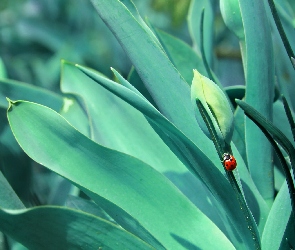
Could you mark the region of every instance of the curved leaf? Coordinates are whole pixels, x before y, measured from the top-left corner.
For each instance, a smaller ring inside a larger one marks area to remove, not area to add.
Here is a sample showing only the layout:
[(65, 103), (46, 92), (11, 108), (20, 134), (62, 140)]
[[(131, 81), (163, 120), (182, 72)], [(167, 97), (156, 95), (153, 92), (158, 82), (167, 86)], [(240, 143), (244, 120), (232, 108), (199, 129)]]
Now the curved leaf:
[[(194, 175), (188, 171), (185, 167), (155, 132), (144, 116), (138, 111), (122, 100), (106, 90), (84, 74), (70, 63), (63, 62), (62, 73), (62, 83), (61, 87), (64, 92), (77, 94), (81, 97), (89, 116), (92, 124), (93, 138), (96, 142), (108, 147), (128, 154), (142, 160), (166, 176), (215, 223), (221, 228), (223, 224), (220, 219), (215, 206), (210, 205), (208, 201), (214, 199), (211, 194), (203, 189), (206, 189)], [(121, 75), (116, 70), (112, 69), (117, 79), (124, 85)], [(196, 200), (195, 190), (199, 190), (200, 194)], [(132, 89), (141, 95), (133, 86)]]
[(159, 38), (166, 52), (170, 59), (189, 85), (191, 85), (193, 77), (193, 69), (197, 69), (201, 74), (206, 76), (207, 73), (203, 63), (202, 58), (198, 55), (196, 53), (190, 46), (183, 41), (163, 31), (157, 29), (156, 31)]
[(6, 79), (0, 79), (0, 107), (5, 108), (7, 107), (6, 97), (16, 100), (18, 99), (23, 100), (27, 100), (45, 105), (55, 110), (55, 111), (59, 111), (63, 104), (63, 100), (61, 96), (45, 89), (24, 83), (12, 80)]
[(167, 171), (174, 171), (177, 173), (183, 173), (187, 171), (183, 165), (173, 153), (168, 148), (154, 131), (146, 119), (142, 114), (125, 102), (111, 93), (88, 77), (75, 66), (67, 62), (63, 62), (62, 69), (62, 75), (61, 88), (64, 93), (72, 93), (79, 96), (82, 100), (88, 113), (91, 130), (91, 138), (98, 143), (109, 148), (131, 155), (147, 163), (159, 171), (163, 173)]
[(0, 172), (0, 207), (8, 209), (20, 209), (24, 208), (24, 205), (23, 204), (17, 196), (12, 188), (3, 175), (1, 171)]
[[(221, 205), (221, 213), (226, 213), (234, 227), (235, 227), (241, 238), (245, 240), (243, 245), (249, 244), (252, 249), (252, 236), (250, 235), (245, 222), (244, 216), (239, 209), (231, 209), (234, 207), (239, 207), (237, 200), (232, 198), (236, 196), (223, 174), (216, 168), (220, 167), (220, 170), (223, 171), (223, 167), (219, 160), (218, 164), (214, 165), (202, 151), (190, 140), (170, 122), (144, 98), (139, 94), (137, 92), (132, 85), (125, 80), (121, 81), (124, 86), (120, 85), (102, 77), (93, 70), (77, 65), (75, 65), (90, 77), (110, 91), (121, 98), (144, 114), (155, 130), (170, 148), (179, 158), (191, 172), (201, 179)], [(241, 244), (236, 235), (230, 240), (235, 241), (235, 245)], [(251, 188), (251, 191), (257, 194), (255, 188)], [(261, 196), (259, 199), (259, 195), (255, 195), (256, 198), (261, 201)], [(265, 209), (262, 209), (261, 213), (265, 215)], [(246, 183), (253, 187), (251, 181)], [(258, 203), (262, 205), (264, 201)]]
[(290, 199), (288, 193), (288, 189), (285, 181), (283, 185), (274, 202), (268, 217), (262, 236), (262, 250), (275, 249), (280, 249), (280, 246), (285, 239), (284, 236), (285, 230), (287, 226), (288, 221), (291, 214), (291, 204)]
[[(154, 238), (144, 238), (148, 243), (159, 248), (159, 242), (166, 248), (180, 248), (181, 244), (177, 239), (182, 238), (190, 242), (195, 247), (204, 248), (208, 247), (229, 249), (234, 248), (221, 231), (176, 189), (171, 182), (148, 165), (128, 155), (98, 145), (77, 131), (62, 117), (52, 110), (41, 105), (23, 101), (11, 102), (8, 112), (8, 117), (11, 128), (20, 145), (31, 158), (73, 182), (95, 201), (99, 203), (105, 211), (111, 215), (117, 214), (117, 218), (121, 215), (126, 219), (127, 214), (138, 221)], [(219, 240), (211, 242), (212, 237)]]
[[(272, 43), (267, 41), (272, 41), (270, 26), (267, 17), (264, 1), (248, 0), (239, 0), (244, 27), (246, 50), (245, 68), (246, 88), (246, 101), (255, 108), (269, 120), (272, 116), (272, 108), (274, 88), (274, 63)], [(263, 197), (267, 203), (272, 204), (274, 197), (274, 190), (272, 154), (272, 149), (270, 144), (262, 133), (251, 120), (246, 119), (245, 124), (245, 135), (248, 167), (255, 184)]]
[(160, 111), (184, 133), (202, 147), (206, 144), (203, 149), (207, 155), (214, 157), (212, 151), (213, 147), (209, 147), (206, 136), (200, 130), (195, 119), (193, 110), (190, 99), (190, 90), (188, 85), (175, 68), (165, 53), (154, 39), (137, 20), (121, 1), (115, 0), (91, 0), (100, 16), (112, 31), (128, 55), (137, 71)]
[[(89, 137), (90, 137), (90, 133), (89, 118), (87, 115), (86, 111), (84, 110), (83, 105), (81, 100), (79, 100), (79, 96), (70, 94), (66, 97), (64, 97), (64, 102), (62, 108), (59, 112), (63, 117), (67, 120), (78, 130), (85, 135)], [(61, 82), (63, 82), (63, 78), (62, 76)]]
[(153, 249), (152, 247), (133, 235), (114, 224), (92, 215), (75, 210), (59, 207), (44, 206), (23, 210), (6, 210), (0, 209), (0, 230), (23, 244), (30, 249), (39, 249), (50, 250), (59, 249), (63, 250), (74, 249), (129, 249)]
[(207, 61), (211, 67), (213, 60), (213, 38), (212, 40), (213, 34), (213, 24), (214, 20), (213, 5), (211, 0), (192, 0), (191, 3), (188, 16), (188, 24), (191, 37), (193, 41), (194, 46), (199, 54), (200, 56), (201, 50), (200, 52), (201, 46), (201, 30), (200, 32), (201, 24), (200, 26), (201, 20), (201, 13), (203, 9), (205, 10), (204, 23), (204, 44), (205, 48), (204, 49)]

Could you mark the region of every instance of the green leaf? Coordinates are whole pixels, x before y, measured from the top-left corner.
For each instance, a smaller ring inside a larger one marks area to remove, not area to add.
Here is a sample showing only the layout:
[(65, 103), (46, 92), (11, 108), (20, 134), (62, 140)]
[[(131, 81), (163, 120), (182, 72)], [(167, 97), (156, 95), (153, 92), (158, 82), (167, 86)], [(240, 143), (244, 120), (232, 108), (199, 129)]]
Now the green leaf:
[(59, 111), (63, 104), (63, 100), (61, 96), (45, 89), (24, 83), (12, 80), (6, 79), (0, 79), (0, 107), (5, 108), (7, 107), (7, 103), (6, 98), (7, 97), (14, 100), (18, 99), (22, 100), (23, 99), (39, 103), (47, 106), (55, 110), (55, 111)]
[(191, 85), (193, 77), (193, 69), (197, 69), (201, 74), (206, 76), (206, 71), (202, 60), (200, 56), (187, 44), (181, 40), (167, 33), (157, 29), (156, 31), (159, 38), (165, 50), (171, 61), (181, 74), (189, 85)]
[[(278, 129), (282, 131), (287, 138), (292, 138), (292, 130), (291, 130), (289, 122), (284, 109), (284, 106), (281, 100), (277, 100), (273, 105), (273, 110), (275, 119), (273, 119), (273, 123)], [(294, 146), (294, 142), (292, 141), (291, 142)]]
[[(79, 100), (79, 96), (71, 94), (66, 96), (63, 100), (63, 104), (62, 108), (59, 113), (72, 125), (78, 130), (82, 133), (88, 137), (90, 137), (90, 131), (89, 118), (84, 108), (83, 107), (83, 101)], [(62, 76), (61, 83), (62, 84), (61, 88), (64, 93), (70, 93), (68, 92), (63, 90), (64, 81), (64, 76)]]
[(214, 15), (213, 10), (212, 1), (208, 0), (192, 0), (191, 3), (188, 16), (188, 22), (189, 30), (193, 43), (194, 47), (199, 55), (201, 55), (201, 34), (200, 30), (201, 26), (201, 13), (203, 9), (205, 9), (204, 24), (204, 49), (207, 61), (208, 61), (210, 67), (213, 61), (213, 29)]
[(290, 140), (286, 137), (282, 131), (281, 131), (276, 127), (256, 110), (245, 102), (238, 100), (236, 100), (237, 104), (244, 110), (247, 116), (253, 120), (256, 124), (260, 126), (268, 132), (283, 148), (288, 154), (290, 158), (293, 174), (294, 176), (295, 170), (295, 149)]
[(14, 191), (3, 175), (1, 171), (0, 172), (0, 206), (1, 208), (12, 209), (20, 209), (24, 208), (24, 205), (23, 204), (15, 193)]
[(274, 202), (266, 222), (265, 228), (262, 235), (262, 250), (275, 249), (280, 249), (280, 246), (285, 239), (284, 235), (285, 231), (289, 218), (291, 215), (291, 206), (290, 199), (288, 193), (288, 189), (286, 183), (284, 183)]
[[(62, 90), (68, 92), (75, 93), (81, 97), (88, 114), (92, 124), (93, 139), (97, 142), (108, 147), (128, 154), (142, 160), (166, 176), (192, 201), (207, 215), (215, 222), (221, 222), (215, 208), (208, 204), (209, 194), (205, 191), (200, 191), (200, 195), (196, 200), (195, 190), (203, 190), (204, 188), (199, 179), (192, 174), (187, 169), (170, 150), (152, 128), (144, 116), (138, 111), (122, 100), (106, 90), (84, 74), (70, 63), (63, 62), (62, 73)], [(119, 82), (123, 85), (127, 82), (118, 72), (112, 69)], [(130, 88), (141, 95), (134, 87)], [(205, 204), (210, 206), (210, 208), (205, 208)]]
[[(91, 138), (98, 143), (105, 146), (133, 156), (147, 163), (159, 171), (163, 173), (170, 171), (177, 173), (183, 173), (187, 171), (183, 165), (164, 143), (154, 131), (146, 119), (142, 114), (125, 102), (111, 93), (88, 77), (76, 67), (72, 64), (64, 61), (62, 67), (62, 83), (61, 87), (64, 93), (72, 93), (79, 96), (85, 107), (88, 113), (91, 130)], [(121, 77), (117, 73), (117, 77)]]
[[(8, 113), (9, 122), (13, 132), (19, 143), (24, 150), (31, 158), (68, 179), (80, 188), (95, 201), (100, 204), (102, 208), (116, 220), (122, 216), (131, 223), (127, 216), (132, 217), (150, 233), (150, 238), (144, 237), (145, 241), (159, 249), (161, 243), (166, 248), (176, 248), (181, 246), (180, 238), (185, 239), (195, 246), (201, 248), (210, 247), (214, 248), (219, 247), (226, 249), (234, 248), (221, 231), (174, 187), (171, 182), (148, 165), (128, 155), (100, 146), (77, 131), (62, 117), (52, 110), (41, 105), (22, 101), (10, 102)], [(211, 242), (212, 237), (219, 240)]]
[(75, 196), (70, 195), (67, 199), (66, 202), (66, 206), (73, 209), (82, 211), (95, 216), (99, 217), (112, 223), (117, 224), (99, 205), (90, 200), (88, 200)]
[[(233, 207), (239, 208), (239, 205), (236, 199), (232, 199), (235, 195), (228, 182), (218, 169), (218, 165), (221, 171), (224, 172), (220, 159), (215, 166), (209, 159), (200, 149), (150, 104), (142, 95), (137, 93), (137, 90), (134, 91), (134, 87), (125, 81), (123, 86), (113, 82), (105, 78), (98, 74), (93, 70), (77, 65), (75, 65), (91, 78), (101, 85), (121, 98), (144, 114), (155, 130), (169, 147), (174, 152), (190, 171), (200, 178), (220, 204), (222, 204), (220, 213), (226, 213), (225, 219), (228, 216), (233, 225), (236, 229), (240, 236), (245, 239), (244, 244), (248, 244), (252, 246), (252, 236), (249, 235), (249, 231), (245, 222), (244, 216), (239, 209), (232, 210)], [(236, 235), (230, 240), (234, 241), (235, 246), (240, 246)], [(251, 182), (247, 181), (247, 184), (252, 187), (251, 192), (257, 193)], [(264, 215), (266, 209), (262, 209)], [(256, 198), (261, 201), (257, 194)], [(244, 233), (240, 233), (242, 229)], [(262, 201), (260, 205), (265, 201)]]
[[(160, 111), (186, 135), (200, 145), (207, 144), (203, 134), (200, 131), (195, 120), (190, 98), (190, 90), (188, 85), (175, 68), (165, 53), (154, 39), (137, 20), (121, 1), (115, 0), (91, 0), (98, 13), (114, 34), (131, 60), (133, 64)], [(208, 155), (212, 155), (212, 151), (206, 146), (204, 149)], [(133, 34), (127, 36), (126, 34)]]
[(229, 86), (224, 88), (224, 90), (226, 93), (232, 104), (235, 109), (237, 104), (236, 105), (235, 99), (243, 99), (245, 95), (245, 86), (243, 85), (236, 85), (232, 86)]
[(116, 225), (95, 216), (75, 210), (59, 207), (44, 206), (23, 210), (6, 210), (0, 209), (0, 230), (23, 244), (30, 249), (78, 249), (153, 249), (152, 247), (133, 235), (124, 230)]
[[(270, 27), (266, 12), (265, 6), (263, 1), (249, 0), (239, 0), (244, 27), (246, 52), (245, 60), (246, 96), (246, 101), (255, 108), (268, 119), (272, 119), (272, 110), (274, 87), (274, 63), (272, 43), (267, 41), (272, 41)], [(247, 157), (249, 170), (254, 181), (259, 191), (270, 206), (274, 198), (274, 184), (272, 156), (272, 147), (263, 134), (252, 121), (246, 118), (245, 125), (245, 134)]]
[(132, 67), (128, 75), (128, 76), (127, 80), (145, 97), (155, 108), (156, 106), (156, 104), (148, 91), (145, 86), (137, 72), (133, 66)]
[(282, 99), (284, 106), (285, 112), (288, 119), (289, 124), (292, 132), (293, 138), (294, 143), (295, 141), (295, 124), (291, 109), (285, 97), (283, 96), (282, 95)]
[(274, 2), (273, 0), (268, 0), (268, 3), (270, 8), (277, 28), (279, 32), (287, 53), (292, 64), (294, 69), (295, 69), (295, 65), (293, 60), (292, 62), (292, 58), (294, 61), (295, 55), (289, 42), (287, 37), (280, 19)]
[(0, 57), (0, 78), (7, 78), (7, 75), (6, 68), (2, 59)]

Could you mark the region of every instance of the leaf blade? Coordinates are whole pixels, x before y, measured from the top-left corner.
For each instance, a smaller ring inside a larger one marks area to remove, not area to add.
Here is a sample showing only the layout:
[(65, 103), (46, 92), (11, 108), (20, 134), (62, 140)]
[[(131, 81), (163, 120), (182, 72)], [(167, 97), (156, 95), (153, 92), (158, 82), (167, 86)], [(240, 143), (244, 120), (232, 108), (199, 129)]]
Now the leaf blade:
[[(134, 158), (98, 145), (74, 129), (67, 121), (52, 110), (40, 105), (28, 102), (19, 101), (12, 103), (8, 113), (9, 121), (15, 136), (26, 153), (37, 162), (41, 163), (61, 175), (66, 177), (81, 188), (93, 199), (106, 204), (110, 202), (133, 217), (167, 248), (177, 246), (178, 242), (173, 238), (172, 234), (187, 239), (200, 248), (208, 245), (208, 230), (219, 239), (218, 245), (222, 244), (226, 248), (232, 248), (231, 244), (213, 223), (197, 209), (163, 176), (144, 163)], [(203, 237), (196, 239), (195, 235), (196, 231)], [(164, 207), (170, 207), (169, 211)], [(196, 217), (196, 221), (190, 219)]]

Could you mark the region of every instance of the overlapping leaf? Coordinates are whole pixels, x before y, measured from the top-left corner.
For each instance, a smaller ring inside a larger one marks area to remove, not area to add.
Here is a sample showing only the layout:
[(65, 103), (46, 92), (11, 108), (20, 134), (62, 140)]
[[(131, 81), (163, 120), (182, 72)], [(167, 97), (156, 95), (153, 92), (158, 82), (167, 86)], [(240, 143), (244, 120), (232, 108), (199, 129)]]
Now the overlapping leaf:
[[(191, 242), (192, 246), (201, 248), (210, 247), (221, 247), (227, 249), (233, 248), (231, 244), (221, 231), (176, 189), (174, 185), (167, 179), (145, 163), (125, 154), (103, 147), (95, 143), (77, 131), (62, 117), (52, 110), (43, 106), (28, 102), (19, 101), (11, 102), (8, 112), (8, 117), (13, 133), (24, 150), (31, 158), (70, 180), (79, 187), (95, 201), (99, 203), (106, 212), (113, 216), (117, 213), (116, 222), (120, 216), (128, 221), (128, 216), (132, 217), (148, 231), (153, 238), (143, 239), (157, 248), (162, 244), (166, 248), (176, 249), (183, 245), (181, 239)], [(218, 241), (211, 242), (211, 237), (215, 237)]]
[[(232, 210), (232, 207), (239, 207), (237, 200), (232, 198), (235, 196), (228, 182), (221, 173), (204, 154), (200, 151), (198, 147), (194, 144), (186, 137), (171, 123), (162, 115), (139, 93), (134, 88), (134, 87), (121, 77), (120, 81), (124, 86), (119, 85), (98, 74), (93, 70), (80, 66), (78, 66), (81, 70), (104, 87), (130, 104), (143, 113), (156, 131), (170, 148), (182, 161), (191, 172), (200, 177), (203, 182), (223, 207), (221, 211), (226, 212), (234, 226), (239, 229), (238, 231), (245, 229), (244, 234), (240, 237), (250, 237), (248, 242), (251, 246), (252, 240), (246, 225), (244, 229), (241, 225), (245, 223), (244, 217), (240, 210)], [(264, 214), (264, 208), (261, 208), (261, 213)], [(257, 190), (251, 188), (252, 192), (257, 192)], [(249, 186), (253, 186), (253, 183), (248, 182)], [(235, 235), (232, 240), (236, 239)]]
[(6, 210), (0, 209), (0, 230), (17, 240), (30, 249), (38, 249), (51, 250), (58, 249), (62, 250), (75, 249), (127, 249), (154, 249), (152, 247), (138, 238), (112, 223), (95, 216), (75, 210), (59, 207), (44, 206), (23, 210)]

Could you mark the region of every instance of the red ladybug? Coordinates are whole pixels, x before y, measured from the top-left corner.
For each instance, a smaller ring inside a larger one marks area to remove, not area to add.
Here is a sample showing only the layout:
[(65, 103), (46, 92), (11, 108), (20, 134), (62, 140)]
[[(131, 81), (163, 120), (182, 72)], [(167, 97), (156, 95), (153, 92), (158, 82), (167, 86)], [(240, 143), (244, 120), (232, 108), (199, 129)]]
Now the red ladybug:
[(233, 156), (228, 153), (224, 153), (223, 156), (223, 161), (224, 167), (225, 167), (227, 171), (232, 171), (236, 168), (237, 164), (236, 159), (235, 160), (234, 156)]

